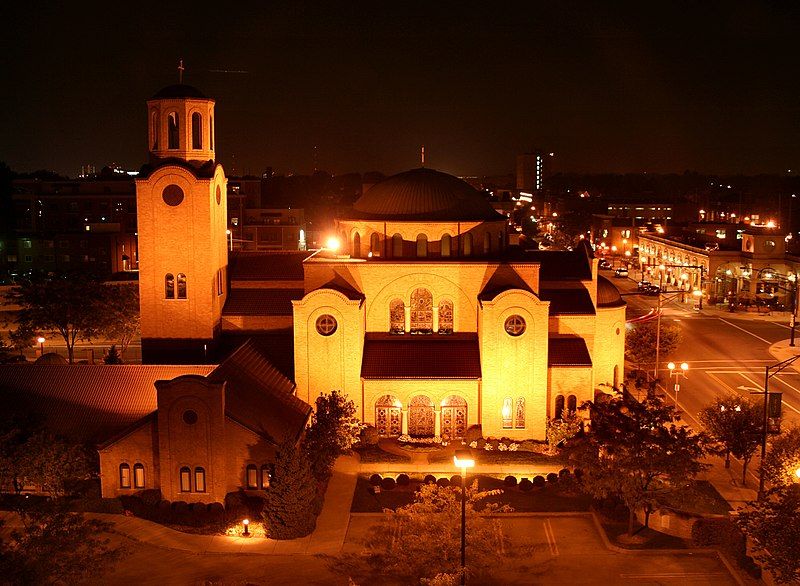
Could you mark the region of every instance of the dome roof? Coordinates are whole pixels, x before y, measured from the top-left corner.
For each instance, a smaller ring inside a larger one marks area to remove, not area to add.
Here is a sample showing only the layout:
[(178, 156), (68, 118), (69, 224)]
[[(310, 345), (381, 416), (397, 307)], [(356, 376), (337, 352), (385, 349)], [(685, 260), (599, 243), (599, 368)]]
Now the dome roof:
[(353, 207), (354, 213), (360, 219), (410, 220), (493, 221), (504, 219), (502, 215), (495, 211), (481, 192), (454, 176), (427, 168), (419, 168), (392, 176), (373, 186), (356, 201)]
[(68, 363), (66, 359), (62, 356), (54, 352), (44, 354), (35, 360), (35, 364), (56, 365), (67, 365)]
[(597, 282), (597, 307), (620, 307), (625, 305), (625, 302), (622, 298), (616, 286), (605, 277), (598, 275)]
[(166, 86), (154, 95), (152, 99), (167, 99), (186, 98), (209, 99), (199, 90), (192, 86), (184, 84), (176, 84), (174, 85)]

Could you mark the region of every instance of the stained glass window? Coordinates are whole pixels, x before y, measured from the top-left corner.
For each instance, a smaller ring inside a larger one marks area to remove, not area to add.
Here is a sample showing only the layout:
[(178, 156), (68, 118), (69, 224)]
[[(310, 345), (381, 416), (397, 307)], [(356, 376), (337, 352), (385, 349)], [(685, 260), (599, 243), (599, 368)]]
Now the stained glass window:
[(403, 301), (400, 299), (394, 299), (390, 305), (390, 333), (397, 334), (401, 334), (405, 333), (405, 307)]
[(525, 401), (524, 397), (518, 397), (516, 401), (515, 410), (515, 428), (520, 429), (525, 429)]
[(453, 303), (448, 300), (444, 300), (439, 303), (438, 314), (438, 330), (440, 334), (448, 334), (453, 332), (454, 325), (453, 308)]
[(513, 416), (512, 407), (512, 397), (506, 397), (503, 402), (502, 412), (503, 428), (506, 429), (511, 429), (513, 421), (512, 416)]
[(419, 288), (412, 293), (411, 300), (411, 333), (431, 333), (433, 328), (433, 318), (432, 295), (427, 289)]

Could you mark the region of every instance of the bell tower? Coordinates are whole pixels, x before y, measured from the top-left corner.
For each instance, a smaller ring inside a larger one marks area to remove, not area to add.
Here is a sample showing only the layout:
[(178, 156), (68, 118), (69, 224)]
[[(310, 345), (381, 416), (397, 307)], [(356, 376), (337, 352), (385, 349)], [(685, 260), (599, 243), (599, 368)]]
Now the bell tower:
[(182, 83), (164, 88), (147, 101), (149, 164), (144, 166), (136, 181), (140, 267), (139, 279), (143, 363), (202, 363), (209, 359), (221, 328), (221, 314), (227, 295), (227, 180), (222, 166), (215, 162), (214, 110), (215, 102), (193, 87)]

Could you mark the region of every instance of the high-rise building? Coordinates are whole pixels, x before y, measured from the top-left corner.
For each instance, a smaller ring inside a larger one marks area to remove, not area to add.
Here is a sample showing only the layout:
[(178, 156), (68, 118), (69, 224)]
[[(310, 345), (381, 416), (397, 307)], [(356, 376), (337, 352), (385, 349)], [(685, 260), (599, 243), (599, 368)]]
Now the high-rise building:
[(551, 171), (551, 160), (554, 156), (554, 152), (547, 153), (539, 151), (521, 154), (517, 156), (516, 175), (516, 186), (517, 190), (538, 191), (544, 189), (544, 181)]

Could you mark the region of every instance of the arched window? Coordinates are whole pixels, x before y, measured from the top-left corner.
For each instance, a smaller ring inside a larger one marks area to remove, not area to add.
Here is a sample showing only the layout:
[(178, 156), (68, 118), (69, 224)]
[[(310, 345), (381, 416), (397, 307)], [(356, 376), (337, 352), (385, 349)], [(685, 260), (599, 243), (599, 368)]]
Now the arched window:
[(165, 299), (173, 299), (175, 296), (175, 284), (174, 275), (170, 273), (165, 275)]
[(214, 131), (213, 116), (210, 116), (209, 119), (210, 142), (210, 150), (214, 151)]
[(206, 492), (205, 470), (201, 467), (197, 467), (195, 470), (195, 492)]
[(453, 332), (454, 323), (453, 308), (453, 302), (448, 300), (443, 300), (439, 303), (438, 310), (438, 332), (441, 334), (449, 334)]
[(140, 463), (134, 464), (133, 472), (134, 488), (141, 489), (145, 488), (145, 475), (144, 466)]
[(502, 427), (505, 429), (511, 429), (513, 426), (513, 416), (512, 397), (507, 397), (503, 399), (502, 413)]
[(390, 304), (390, 333), (397, 334), (401, 334), (405, 333), (405, 309), (404, 302), (400, 299), (395, 299)]
[(353, 258), (361, 258), (361, 241), (360, 234), (356, 232), (353, 237), (352, 247), (352, 251), (351, 253)]
[(187, 299), (187, 285), (186, 278), (185, 274), (181, 273), (177, 275), (177, 299)]
[(568, 414), (573, 415), (577, 412), (577, 399), (575, 395), (569, 395), (567, 399), (567, 408)]
[(255, 464), (250, 464), (246, 466), (246, 484), (248, 489), (258, 489), (258, 470)]
[(159, 133), (158, 118), (158, 112), (154, 110), (152, 113), (151, 118), (152, 145), (152, 150), (158, 149), (158, 137)]
[(489, 254), (491, 251), (491, 235), (489, 232), (485, 232), (484, 234), (483, 251), (484, 254)]
[(564, 404), (565, 400), (563, 395), (557, 395), (555, 399), (554, 419), (561, 419), (563, 415), (564, 409)]
[(199, 113), (196, 112), (192, 114), (192, 148), (197, 150), (202, 149), (202, 119)]
[(380, 238), (379, 233), (375, 232), (371, 234), (370, 241), (370, 251), (373, 256), (380, 256)]
[(411, 300), (411, 333), (431, 333), (433, 328), (433, 318), (432, 295), (427, 289), (419, 288), (412, 293)]
[(426, 257), (428, 252), (428, 245), (427, 236), (424, 234), (419, 234), (416, 239), (416, 253), (417, 257)]
[(525, 429), (525, 397), (518, 397), (516, 401), (515, 410), (515, 428), (520, 429)]
[(444, 234), (441, 239), (440, 245), (441, 249), (441, 257), (447, 257), (451, 256), (451, 236), (448, 234)]
[(265, 464), (261, 466), (261, 488), (265, 489), (269, 488), (271, 475), (270, 467)]
[(473, 235), (469, 233), (464, 236), (463, 251), (464, 256), (471, 256), (473, 253)]
[(131, 470), (129, 465), (125, 463), (119, 465), (119, 481), (121, 489), (131, 489)]
[(182, 467), (180, 470), (180, 492), (191, 492), (191, 472), (190, 468), (186, 467)]
[(403, 240), (401, 234), (395, 234), (392, 238), (392, 258), (401, 258), (403, 255)]
[(179, 121), (177, 112), (172, 112), (168, 114), (168, 149), (179, 149)]

